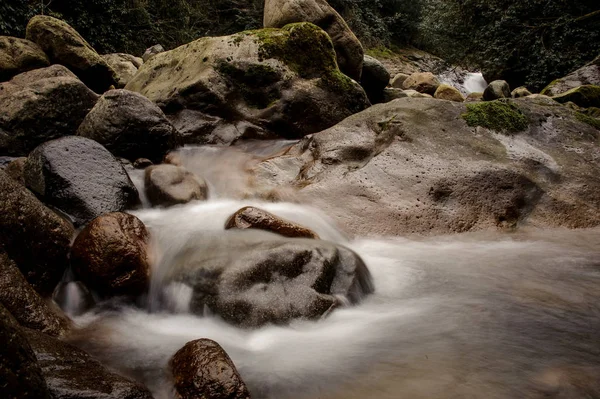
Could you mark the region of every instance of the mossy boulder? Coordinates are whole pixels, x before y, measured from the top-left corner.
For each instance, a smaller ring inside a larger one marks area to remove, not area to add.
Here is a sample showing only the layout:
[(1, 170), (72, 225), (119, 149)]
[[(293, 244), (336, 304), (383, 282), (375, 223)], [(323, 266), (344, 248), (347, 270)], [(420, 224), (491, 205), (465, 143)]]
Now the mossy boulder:
[(5, 81), (20, 73), (34, 69), (46, 67), (50, 65), (49, 61), (46, 55), (37, 44), (25, 39), (6, 36), (0, 36), (0, 81)]
[(542, 90), (541, 94), (552, 96), (555, 96), (566, 92), (577, 87), (585, 85), (600, 85), (600, 56), (591, 62), (576, 70), (564, 77), (553, 81)]
[(143, 59), (132, 55), (123, 53), (113, 53), (104, 55), (102, 57), (115, 72), (117, 77), (117, 87), (121, 88), (125, 86), (137, 72), (139, 68), (143, 63)]
[[(129, 90), (139, 92), (159, 105), (180, 131), (179, 121), (185, 121), (187, 131), (196, 131), (201, 137), (186, 137), (197, 142), (231, 142), (241, 138), (254, 138), (262, 136), (296, 138), (322, 130), (365, 108), (370, 104), (363, 89), (338, 69), (332, 42), (326, 32), (311, 23), (288, 24), (281, 29), (265, 29), (242, 32), (231, 36), (202, 38), (173, 50), (157, 54), (147, 61), (125, 88)], [(209, 125), (217, 118), (236, 126), (243, 120), (249, 127), (224, 137), (211, 137), (215, 128)], [(192, 114), (184, 118), (182, 114)]]
[(572, 102), (577, 105), (584, 108), (593, 107), (600, 107), (600, 86), (594, 85), (584, 85), (572, 89), (562, 94), (552, 97), (556, 101), (563, 104), (570, 102)]
[(527, 129), (528, 125), (528, 119), (516, 105), (509, 101), (496, 101), (467, 104), (467, 112), (462, 114), (462, 118), (466, 121), (469, 126), (480, 126), (497, 131), (506, 132), (518, 132)]

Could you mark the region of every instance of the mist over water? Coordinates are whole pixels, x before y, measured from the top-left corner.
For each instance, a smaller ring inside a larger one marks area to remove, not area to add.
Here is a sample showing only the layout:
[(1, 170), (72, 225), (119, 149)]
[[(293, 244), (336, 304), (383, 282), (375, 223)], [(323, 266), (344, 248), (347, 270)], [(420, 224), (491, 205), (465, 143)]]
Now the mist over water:
[[(255, 399), (430, 398), (591, 398), (600, 396), (600, 289), (600, 230), (524, 230), (514, 233), (478, 233), (428, 238), (345, 237), (321, 211), (298, 204), (232, 199), (247, 190), (245, 164), (254, 157), (268, 156), (283, 147), (245, 149), (247, 152), (209, 148), (191, 151), (185, 166), (197, 172), (209, 163), (214, 166), (202, 175), (210, 181), (212, 199), (166, 209), (145, 209), (135, 213), (153, 233), (155, 262), (151, 289), (145, 307), (121, 306), (95, 309), (75, 319), (82, 329), (71, 339), (102, 361), (148, 385), (158, 399), (174, 397), (166, 370), (170, 357), (188, 341), (204, 337), (215, 340), (228, 352)], [(357, 306), (340, 308), (319, 321), (296, 321), (288, 326), (268, 326), (248, 331), (234, 327), (209, 314), (201, 317), (187, 313), (191, 290), (183, 284), (173, 284), (166, 279), (174, 266), (173, 258), (190, 245), (208, 256), (235, 256), (235, 251), (261, 240), (284, 240), (272, 234), (254, 231), (234, 232), (224, 230), (225, 220), (240, 207), (253, 205), (313, 229), (321, 238), (350, 248), (361, 256), (372, 273), (376, 291)]]

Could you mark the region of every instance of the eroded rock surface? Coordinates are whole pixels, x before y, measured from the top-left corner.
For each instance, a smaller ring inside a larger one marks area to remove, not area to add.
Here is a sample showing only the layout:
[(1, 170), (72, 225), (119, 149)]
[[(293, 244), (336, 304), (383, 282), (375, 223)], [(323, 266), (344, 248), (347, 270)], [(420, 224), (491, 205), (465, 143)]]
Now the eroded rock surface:
[(198, 177), (183, 167), (168, 164), (147, 167), (145, 171), (145, 187), (148, 198), (153, 205), (162, 206), (168, 206), (187, 203), (193, 200), (203, 200), (207, 198), (208, 193), (208, 189), (204, 180)]
[(225, 225), (225, 229), (250, 229), (248, 228), (270, 231), (286, 237), (305, 238), (311, 238), (315, 239), (319, 236), (309, 229), (292, 222), (288, 221), (261, 209), (249, 206), (241, 209), (234, 213), (228, 220)]
[(0, 81), (8, 80), (18, 74), (34, 69), (46, 67), (50, 65), (48, 58), (41, 48), (37, 44), (25, 39), (18, 38), (7, 36), (0, 36)]

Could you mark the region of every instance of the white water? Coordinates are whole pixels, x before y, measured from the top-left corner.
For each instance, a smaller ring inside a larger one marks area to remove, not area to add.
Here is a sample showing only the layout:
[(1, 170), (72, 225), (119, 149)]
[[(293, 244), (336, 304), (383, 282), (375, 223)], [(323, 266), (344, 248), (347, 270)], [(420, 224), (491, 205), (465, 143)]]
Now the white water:
[[(296, 204), (223, 199), (225, 192), (244, 186), (242, 177), (233, 184), (212, 180), (213, 200), (166, 209), (147, 209), (136, 213), (150, 229), (155, 240), (155, 266), (151, 296), (166, 288), (172, 301), (169, 311), (154, 313), (132, 307), (90, 312), (76, 320), (84, 328), (73, 340), (107, 364), (148, 384), (157, 398), (172, 398), (172, 391), (164, 370), (170, 357), (189, 340), (210, 337), (225, 347), (255, 399), (350, 398), (567, 398), (598, 397), (600, 362), (600, 244), (600, 230), (525, 231), (516, 234), (484, 233), (423, 239), (371, 238), (347, 239), (320, 211)], [(183, 286), (165, 287), (160, 283), (171, 257), (190, 241), (200, 250), (217, 254), (235, 249), (237, 245), (249, 245), (257, 238), (272, 239), (268, 233), (227, 233), (223, 227), (228, 216), (245, 205), (254, 205), (314, 229), (323, 239), (343, 244), (360, 254), (373, 274), (376, 292), (358, 306), (339, 309), (320, 321), (297, 321), (286, 327), (268, 326), (254, 330), (241, 330), (213, 317), (198, 317), (185, 312), (190, 291)], [(195, 170), (201, 169), (203, 161), (195, 158)], [(212, 171), (210, 176), (226, 176)]]
[(483, 93), (488, 84), (483, 77), (482, 73), (478, 72), (468, 72), (461, 70), (456, 71), (454, 70), (450, 70), (440, 74), (439, 79), (441, 83), (448, 84), (458, 89), (464, 96), (472, 93)]

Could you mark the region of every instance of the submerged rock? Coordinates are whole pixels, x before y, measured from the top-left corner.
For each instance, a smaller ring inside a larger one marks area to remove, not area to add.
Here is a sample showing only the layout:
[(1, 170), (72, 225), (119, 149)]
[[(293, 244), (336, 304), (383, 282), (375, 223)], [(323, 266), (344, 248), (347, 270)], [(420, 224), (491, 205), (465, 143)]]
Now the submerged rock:
[(183, 167), (167, 164), (147, 167), (145, 171), (145, 187), (148, 198), (153, 205), (159, 205), (168, 206), (187, 203), (193, 200), (203, 200), (207, 198), (207, 194), (208, 189), (204, 180), (196, 176)]
[(70, 136), (47, 142), (37, 148), (29, 155), (25, 169), (25, 180), (28, 187), (48, 204), (52, 205), (73, 217), (75, 224), (81, 225), (105, 213), (122, 211), (140, 204), (138, 192), (120, 162), (98, 142), (82, 137)]
[(483, 100), (487, 101), (491, 101), (504, 98), (511, 98), (511, 93), (509, 84), (503, 80), (495, 80), (488, 84), (483, 94)]
[(14, 261), (29, 283), (43, 296), (49, 296), (60, 279), (68, 265), (68, 254), (71, 240), (74, 230), (72, 225), (42, 204), (30, 191), (10, 178), (5, 172), (0, 171), (0, 249), (6, 252), (10, 258)]
[(71, 264), (76, 275), (89, 287), (104, 296), (115, 296), (119, 295), (136, 296), (146, 291), (149, 285), (150, 275), (150, 266), (148, 250), (149, 234), (144, 225), (137, 217), (124, 213), (109, 213), (92, 220), (79, 234), (73, 244), (71, 252)]
[(106, 62), (81, 36), (78, 32), (65, 22), (50, 16), (42, 15), (37, 15), (30, 20), (27, 26), (26, 38), (38, 44), (49, 57), (52, 62), (66, 66), (72, 71), (89, 87), (97, 93), (101, 93), (109, 89), (109, 86), (117, 86), (117, 78), (115, 72)]
[(46, 67), (50, 65), (48, 58), (41, 48), (35, 43), (28, 40), (7, 36), (0, 36), (0, 81), (5, 81), (10, 79), (15, 75), (35, 69)]
[(123, 88), (131, 80), (143, 63), (142, 59), (129, 54), (121, 53), (105, 54), (102, 57), (115, 72), (117, 77), (117, 88)]
[(250, 395), (235, 366), (227, 354), (218, 343), (208, 339), (200, 339), (186, 343), (184, 347), (177, 351), (170, 361), (170, 366), (173, 376), (175, 388), (179, 397), (185, 399), (199, 398), (208, 399), (249, 399)]
[(225, 225), (225, 229), (230, 229), (234, 228), (239, 229), (259, 229), (273, 232), (286, 237), (297, 238), (306, 238), (319, 239), (318, 235), (312, 231), (295, 223), (288, 221), (266, 211), (253, 207), (248, 206), (239, 210), (228, 219)]
[(98, 96), (85, 86), (76, 76), (63, 66), (59, 65), (54, 65), (50, 67), (31, 71), (15, 76), (11, 81), (0, 84), (0, 153), (19, 156), (26, 155), (37, 146), (47, 141), (67, 135), (74, 135), (86, 115), (97, 101)]
[(418, 72), (414, 73), (404, 80), (402, 87), (407, 90), (414, 90), (421, 93), (432, 95), (434, 94), (440, 84), (439, 80), (435, 76), (432, 72)]

